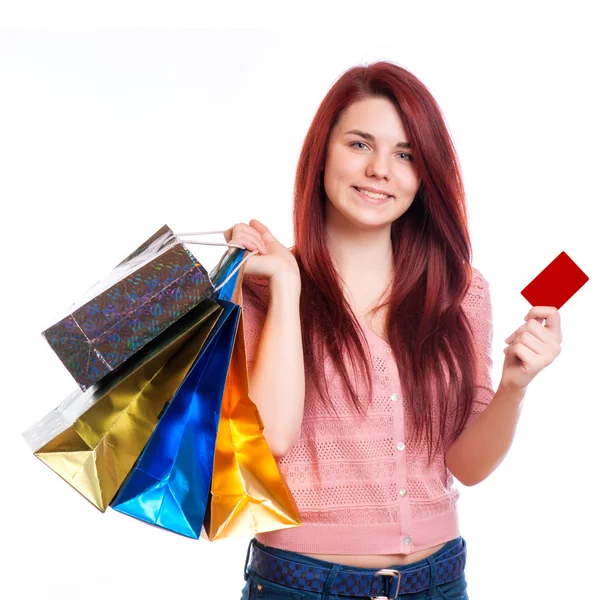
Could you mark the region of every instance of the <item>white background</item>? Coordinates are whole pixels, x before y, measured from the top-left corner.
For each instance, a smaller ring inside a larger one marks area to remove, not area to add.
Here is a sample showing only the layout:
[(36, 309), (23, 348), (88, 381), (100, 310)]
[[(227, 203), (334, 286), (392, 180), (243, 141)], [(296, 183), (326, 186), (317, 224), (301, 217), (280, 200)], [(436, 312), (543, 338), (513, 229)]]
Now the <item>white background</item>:
[[(248, 538), (210, 542), (184, 538), (112, 511), (101, 513), (31, 454), (19, 433), (56, 406), (75, 385), (39, 333), (64, 314), (68, 306), (165, 222), (177, 231), (221, 230), (257, 217), (287, 246), (293, 245), (291, 215), (294, 172), (303, 138), (321, 98), (346, 68), (382, 59), (399, 63), (420, 78), (438, 100), (457, 146), (466, 185), (475, 265), (490, 283), (494, 323), (494, 385), (499, 383), (506, 337), (521, 325), (530, 307), (519, 291), (563, 250), (591, 279), (562, 309), (562, 354), (530, 384), (513, 446), (501, 466), (479, 486), (463, 489), (459, 505), (461, 533), (468, 543), (467, 577), (471, 600), (600, 598), (600, 585), (596, 580), (600, 528), (597, 491), (598, 464), (599, 276), (598, 210), (599, 116), (597, 29), (584, 4), (500, 3), (489, 9), (480, 4), (304, 3), (294, 7), (226, 4), (220, 14), (179, 1), (162, 14), (157, 3), (102, 3), (103, 9), (80, 3), (21, 3), (18, 10), (0, 9), (0, 34), (0, 197), (2, 201), (2, 416), (0, 428), (1, 522), (0, 597), (14, 599), (239, 599)], [(193, 245), (192, 251), (210, 268), (223, 250)]]

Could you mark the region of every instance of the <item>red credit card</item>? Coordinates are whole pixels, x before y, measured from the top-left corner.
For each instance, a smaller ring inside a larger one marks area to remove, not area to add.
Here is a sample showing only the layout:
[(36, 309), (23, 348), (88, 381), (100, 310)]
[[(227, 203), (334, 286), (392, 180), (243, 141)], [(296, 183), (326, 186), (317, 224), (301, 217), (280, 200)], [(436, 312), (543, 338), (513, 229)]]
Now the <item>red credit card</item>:
[(561, 252), (552, 262), (521, 291), (522, 296), (533, 306), (550, 306), (559, 309), (590, 279), (565, 252)]

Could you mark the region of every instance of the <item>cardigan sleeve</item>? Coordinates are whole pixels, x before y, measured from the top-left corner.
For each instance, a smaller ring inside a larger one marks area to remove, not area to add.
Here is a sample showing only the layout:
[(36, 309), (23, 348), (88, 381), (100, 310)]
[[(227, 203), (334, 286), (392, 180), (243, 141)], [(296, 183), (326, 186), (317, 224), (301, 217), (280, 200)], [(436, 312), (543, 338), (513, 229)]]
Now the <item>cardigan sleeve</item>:
[(473, 281), (466, 300), (467, 304), (465, 308), (471, 322), (475, 336), (475, 349), (477, 357), (476, 366), (475, 391), (470, 415), (465, 427), (471, 424), (488, 406), (495, 393), (492, 380), (492, 369), (493, 365), (492, 352), (493, 330), (491, 297), (489, 283), (477, 269), (473, 268)]

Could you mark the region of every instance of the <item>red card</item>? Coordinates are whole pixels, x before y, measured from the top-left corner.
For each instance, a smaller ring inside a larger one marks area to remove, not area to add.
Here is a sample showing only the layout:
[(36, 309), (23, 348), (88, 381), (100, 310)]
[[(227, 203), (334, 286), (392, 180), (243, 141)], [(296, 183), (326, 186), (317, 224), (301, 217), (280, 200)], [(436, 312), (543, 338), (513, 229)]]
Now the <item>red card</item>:
[(532, 306), (552, 306), (559, 309), (590, 279), (565, 252), (561, 252), (548, 266), (521, 291), (524, 298), (529, 301)]

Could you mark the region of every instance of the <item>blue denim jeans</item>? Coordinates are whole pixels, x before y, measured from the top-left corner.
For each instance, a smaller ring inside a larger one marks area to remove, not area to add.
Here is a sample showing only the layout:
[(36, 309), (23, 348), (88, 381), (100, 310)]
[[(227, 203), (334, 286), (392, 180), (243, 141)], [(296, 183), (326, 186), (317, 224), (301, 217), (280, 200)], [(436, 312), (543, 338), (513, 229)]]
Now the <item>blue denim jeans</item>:
[[(436, 573), (435, 560), (440, 558), (447, 552), (458, 544), (465, 543), (462, 536), (448, 542), (436, 552), (423, 560), (405, 565), (387, 567), (402, 571), (429, 564), (431, 571), (430, 588), (417, 593), (399, 594), (396, 600), (468, 600), (467, 585), (464, 571), (457, 580), (444, 583), (438, 583)], [(242, 592), (241, 600), (339, 600), (345, 598), (350, 600), (350, 596), (330, 595), (325, 588), (322, 592), (305, 591), (293, 588), (273, 582), (260, 576), (247, 564), (244, 575), (246, 582)], [(314, 565), (336, 571), (331, 575), (335, 577), (340, 569), (345, 567), (341, 564), (324, 561), (293, 552), (265, 546), (253, 538), (248, 548), (248, 555), (252, 543), (278, 557), (308, 565)], [(364, 569), (353, 567), (353, 570), (364, 571), (370, 571), (373, 569)], [(357, 596), (352, 599), (358, 600)]]

